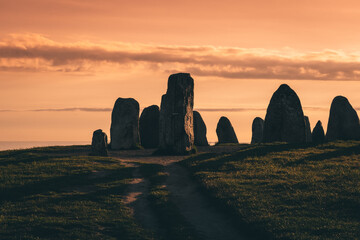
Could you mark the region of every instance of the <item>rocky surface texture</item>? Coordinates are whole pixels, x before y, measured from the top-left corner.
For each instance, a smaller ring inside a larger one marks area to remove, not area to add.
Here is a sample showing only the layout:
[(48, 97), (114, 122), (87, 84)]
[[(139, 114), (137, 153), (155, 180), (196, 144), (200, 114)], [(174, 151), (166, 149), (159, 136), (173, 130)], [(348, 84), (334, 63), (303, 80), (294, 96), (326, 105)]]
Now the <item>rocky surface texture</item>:
[(270, 101), (264, 123), (264, 130), (263, 141), (266, 142), (276, 142), (276, 141), (293, 143), (306, 142), (305, 125), (304, 116), (300, 100), (295, 92), (286, 84), (282, 84), (273, 95)]
[(331, 106), (326, 136), (326, 140), (330, 141), (337, 140), (343, 140), (360, 139), (360, 133), (359, 118), (356, 112), (349, 102), (347, 98), (342, 96), (338, 96), (333, 99)]
[(166, 94), (162, 96), (160, 111), (159, 140), (159, 151), (164, 153), (173, 154), (180, 154), (178, 155), (186, 154), (193, 151), (194, 145), (193, 114), (194, 90), (194, 81), (189, 73), (177, 73), (170, 76), (168, 80), (168, 86)]
[(238, 140), (232, 125), (230, 121), (227, 117), (222, 116), (219, 121), (217, 125), (216, 131), (218, 138), (218, 144), (229, 143), (238, 143)]
[(262, 118), (258, 117), (257, 117), (253, 120), (252, 127), (252, 137), (251, 142), (252, 144), (257, 143), (261, 143), (263, 140), (263, 134), (264, 120)]
[(323, 143), (325, 140), (325, 135), (323, 127), (321, 121), (319, 120), (313, 130), (312, 135), (312, 142), (317, 143)]
[(308, 116), (304, 116), (305, 126), (305, 138), (307, 143), (312, 142), (312, 136), (310, 122)]
[(139, 122), (139, 129), (141, 144), (144, 148), (157, 148), (159, 145), (159, 121), (160, 111), (158, 106), (157, 105), (153, 105), (144, 109), (141, 114)]
[(194, 142), (196, 146), (208, 146), (207, 136), (206, 138), (207, 129), (205, 123), (202, 118), (199, 112), (195, 111), (193, 111), (194, 131)]
[(125, 149), (129, 149), (138, 148), (140, 144), (139, 129), (139, 103), (135, 99), (131, 98), (118, 98), (115, 103), (112, 113), (112, 119), (110, 131), (111, 141), (111, 149), (116, 150)]
[(99, 129), (93, 132), (93, 134), (91, 148), (91, 154), (89, 155), (96, 156), (108, 156), (107, 145), (108, 145), (108, 141), (106, 133), (105, 133), (100, 129)]

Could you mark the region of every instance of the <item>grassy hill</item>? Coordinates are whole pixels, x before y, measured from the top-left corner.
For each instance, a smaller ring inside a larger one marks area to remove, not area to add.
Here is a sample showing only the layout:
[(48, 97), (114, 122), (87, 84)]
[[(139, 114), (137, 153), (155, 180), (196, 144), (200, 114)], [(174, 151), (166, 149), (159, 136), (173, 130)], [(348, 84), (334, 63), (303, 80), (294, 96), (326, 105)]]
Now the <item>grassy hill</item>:
[(225, 209), (243, 230), (251, 234), (255, 234), (260, 238), (291, 239), (359, 239), (360, 232), (360, 142), (353, 141), (345, 142), (340, 141), (316, 146), (306, 145), (292, 145), (279, 143), (271, 144), (253, 145), (233, 154), (202, 154), (185, 160), (183, 164), (188, 167), (197, 181), (201, 184), (205, 192), (218, 205)]
[[(179, 211), (164, 183), (168, 173), (164, 172), (164, 167), (158, 164), (139, 163), (135, 166), (127, 166), (120, 163), (118, 159), (107, 157), (88, 157), (89, 146), (71, 146), (38, 148), (0, 152), (0, 239), (201, 239), (199, 235)], [(359, 239), (360, 232), (360, 141), (340, 141), (318, 145), (292, 145), (280, 143), (243, 146), (242, 150), (231, 153), (206, 153), (194, 155), (181, 162), (200, 185), (200, 189), (215, 207), (222, 209), (240, 230), (260, 239)], [(162, 228), (160, 234), (143, 228), (133, 217), (131, 208), (123, 202), (126, 190), (134, 179), (133, 172), (135, 167), (139, 167), (141, 175), (149, 181), (149, 202)]]

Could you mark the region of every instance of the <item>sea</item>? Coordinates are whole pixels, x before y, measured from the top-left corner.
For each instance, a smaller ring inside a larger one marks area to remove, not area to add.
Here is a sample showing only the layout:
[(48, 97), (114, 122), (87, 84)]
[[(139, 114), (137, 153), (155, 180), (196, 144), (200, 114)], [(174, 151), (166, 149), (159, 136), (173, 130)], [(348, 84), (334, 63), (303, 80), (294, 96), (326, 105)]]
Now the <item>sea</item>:
[(91, 144), (90, 142), (86, 141), (0, 141), (0, 151), (7, 150), (24, 149), (36, 147), (55, 146), (61, 146), (80, 145), (86, 145)]

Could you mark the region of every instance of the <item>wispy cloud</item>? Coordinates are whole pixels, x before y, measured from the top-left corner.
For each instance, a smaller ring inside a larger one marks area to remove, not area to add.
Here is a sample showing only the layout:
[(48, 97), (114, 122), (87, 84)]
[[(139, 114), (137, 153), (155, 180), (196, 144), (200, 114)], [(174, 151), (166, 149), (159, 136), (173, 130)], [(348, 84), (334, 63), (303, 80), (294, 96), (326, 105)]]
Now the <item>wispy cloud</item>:
[(264, 49), (252, 49), (208, 46), (191, 46), (134, 44), (114, 42), (98, 43), (86, 42), (60, 43), (40, 35), (29, 34), (25, 35), (12, 35), (6, 39), (0, 40), (0, 71), (48, 71), (71, 72), (85, 72), (101, 70), (105, 66), (110, 66), (114, 68), (121, 66), (135, 67), (143, 64), (153, 71), (186, 71), (198, 76), (213, 76), (225, 78), (248, 79), (279, 79), (320, 80), (360, 80), (360, 53), (348, 53), (340, 51), (330, 50), (303, 53), (290, 49), (284, 49), (280, 51), (275, 51)]

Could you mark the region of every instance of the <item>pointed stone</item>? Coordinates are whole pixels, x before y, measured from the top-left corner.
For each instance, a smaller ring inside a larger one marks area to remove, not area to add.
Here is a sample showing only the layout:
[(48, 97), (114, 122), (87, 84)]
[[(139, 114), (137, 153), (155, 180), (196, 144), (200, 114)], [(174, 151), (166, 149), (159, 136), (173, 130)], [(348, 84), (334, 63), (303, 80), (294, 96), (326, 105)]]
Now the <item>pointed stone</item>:
[(108, 145), (108, 141), (106, 133), (105, 133), (100, 129), (99, 129), (93, 132), (93, 134), (91, 147), (91, 151), (90, 155), (95, 156), (108, 156), (107, 145)]
[(303, 143), (306, 141), (304, 116), (300, 100), (295, 92), (286, 84), (282, 84), (273, 95), (270, 101), (264, 123), (264, 142), (276, 142)]
[(218, 144), (229, 143), (238, 143), (238, 140), (233, 127), (230, 121), (227, 117), (222, 116), (219, 121), (217, 125), (216, 131), (218, 138)]
[(168, 86), (166, 94), (162, 96), (160, 111), (160, 120), (159, 151), (165, 153), (182, 155), (193, 151), (194, 145), (193, 114), (194, 88), (194, 81), (189, 73), (178, 73), (170, 76), (168, 80)]
[(159, 145), (159, 119), (160, 113), (159, 108), (157, 105), (153, 105), (144, 109), (141, 114), (139, 122), (139, 128), (141, 144), (144, 148), (157, 148)]
[(251, 143), (253, 144), (257, 143), (261, 143), (263, 140), (263, 134), (264, 120), (262, 118), (258, 117), (257, 117), (253, 120), (252, 127), (252, 138)]
[(308, 143), (312, 142), (312, 138), (311, 129), (310, 122), (308, 116), (304, 116), (305, 126), (306, 142)]
[(330, 141), (337, 140), (349, 140), (360, 139), (360, 133), (359, 118), (355, 110), (351, 105), (347, 98), (343, 96), (336, 96), (333, 100), (331, 105), (328, 124), (326, 136), (326, 140)]
[(138, 148), (140, 144), (139, 129), (139, 103), (135, 99), (131, 98), (118, 98), (115, 103), (112, 113), (112, 119), (110, 131), (111, 141), (111, 149), (115, 150), (126, 149), (131, 149)]
[(315, 143), (323, 143), (325, 141), (325, 137), (324, 130), (322, 124), (323, 123), (319, 120), (313, 130), (312, 135), (312, 141)]
[(202, 118), (199, 112), (195, 111), (193, 111), (194, 125), (194, 142), (196, 146), (208, 146), (207, 136), (206, 138), (207, 129), (205, 123)]

